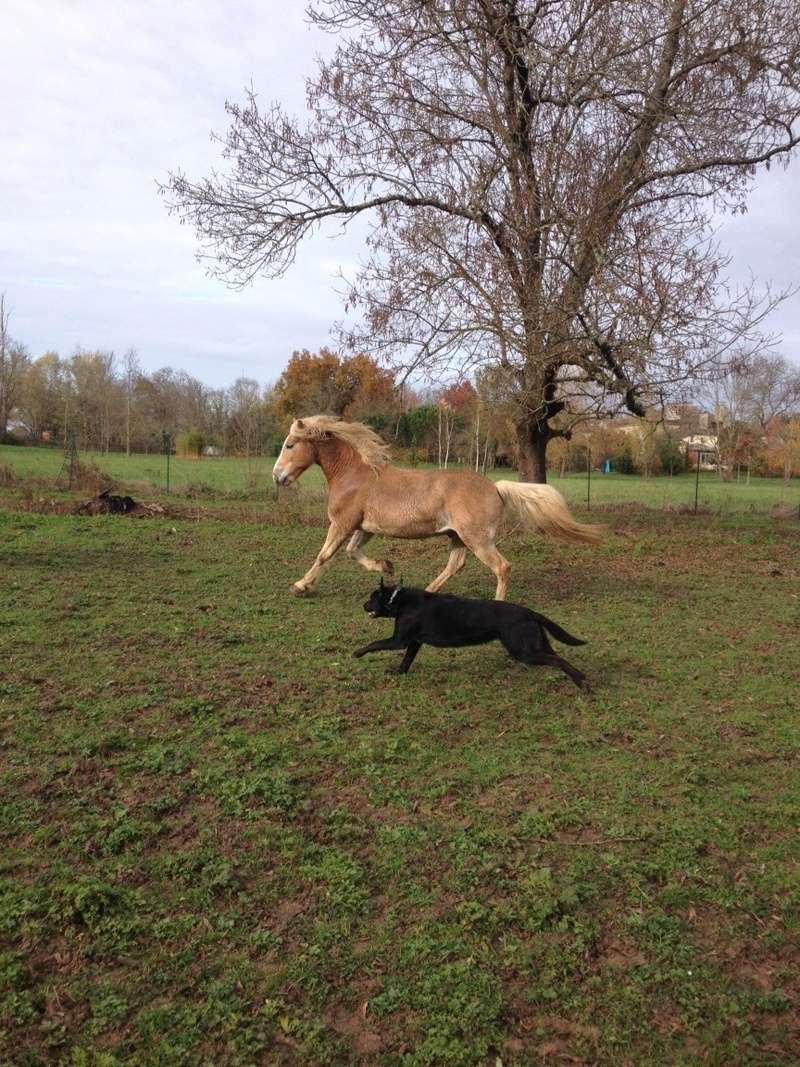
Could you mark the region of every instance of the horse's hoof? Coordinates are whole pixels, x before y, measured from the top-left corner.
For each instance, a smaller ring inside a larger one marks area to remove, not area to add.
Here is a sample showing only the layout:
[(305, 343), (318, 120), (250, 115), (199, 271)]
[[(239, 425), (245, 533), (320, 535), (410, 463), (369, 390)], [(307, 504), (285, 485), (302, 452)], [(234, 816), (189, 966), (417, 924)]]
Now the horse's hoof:
[(382, 566), (383, 573), (390, 576), (394, 576), (395, 569), (393, 563), (388, 560), (384, 560)]
[(290, 587), (291, 593), (295, 596), (300, 597), (304, 597), (309, 595), (309, 589), (300, 585), (296, 583)]

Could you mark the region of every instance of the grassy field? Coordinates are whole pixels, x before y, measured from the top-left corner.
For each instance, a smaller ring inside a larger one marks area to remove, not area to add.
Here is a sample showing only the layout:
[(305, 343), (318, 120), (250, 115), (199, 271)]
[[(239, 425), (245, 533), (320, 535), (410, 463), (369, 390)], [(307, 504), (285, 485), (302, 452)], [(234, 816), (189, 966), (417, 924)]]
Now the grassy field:
[[(270, 511), (275, 491), (270, 477), (275, 457), (234, 458), (196, 460), (170, 457), (170, 484), (173, 492), (180, 496), (240, 498), (262, 503)], [(636, 502), (651, 508), (671, 508), (693, 506), (695, 494), (695, 474), (645, 479), (637, 476), (595, 474), (591, 478), (590, 501), (591, 506)], [(800, 507), (800, 479), (794, 479), (787, 485), (780, 479), (752, 478), (749, 484), (744, 480), (723, 483), (715, 473), (703, 472), (700, 479), (699, 504), (703, 508), (722, 512), (758, 510), (766, 511), (779, 506)], [(165, 485), (165, 457), (157, 455), (135, 455), (88, 453), (81, 455), (82, 461), (95, 465), (112, 479), (144, 494), (163, 490)], [(55, 480), (63, 465), (63, 453), (56, 449), (0, 446), (0, 467), (5, 466), (23, 479)], [(562, 491), (571, 504), (584, 506), (587, 498), (586, 474), (569, 474), (562, 478), (551, 474), (550, 481)], [(301, 487), (306, 492), (323, 492), (324, 481), (318, 467), (304, 473)], [(497, 469), (488, 475), (495, 479), (516, 478), (516, 472)]]
[[(627, 509), (607, 510), (611, 533), (601, 550), (578, 550), (511, 536), (501, 543), (514, 564), (511, 596), (539, 608), (590, 642), (569, 658), (590, 676), (594, 692), (581, 695), (560, 673), (513, 664), (498, 646), (449, 652), (424, 649), (408, 677), (386, 677), (389, 655), (353, 661), (351, 649), (389, 629), (360, 610), (373, 578), (345, 560), (328, 571), (314, 599), (293, 600), (287, 586), (304, 572), (323, 538), (318, 498), (282, 495), (253, 520), (88, 518), (24, 511), (38, 500), (12, 486), (0, 502), (0, 1063), (97, 1067), (168, 1065), (530, 1065), (794, 1064), (800, 1062), (800, 789), (797, 772), (800, 596), (799, 523), (748, 510), (701, 516)], [(445, 560), (443, 545), (394, 543), (391, 553), (408, 584), (425, 584)], [(452, 591), (489, 597), (494, 581), (472, 558)]]
[[(196, 489), (203, 491), (212, 490), (228, 493), (253, 493), (271, 486), (271, 471), (275, 461), (274, 457), (255, 457), (248, 459), (234, 457), (221, 459), (205, 458), (201, 460), (170, 456), (170, 487), (182, 493)], [(97, 466), (114, 480), (143, 487), (165, 489), (166, 457), (156, 454), (127, 456), (122, 453), (88, 453), (80, 453), (80, 460)], [(0, 446), (0, 465), (5, 464), (23, 478), (55, 479), (62, 467), (65, 455), (59, 449), (16, 446)], [(318, 484), (322, 486), (322, 477), (318, 474)]]

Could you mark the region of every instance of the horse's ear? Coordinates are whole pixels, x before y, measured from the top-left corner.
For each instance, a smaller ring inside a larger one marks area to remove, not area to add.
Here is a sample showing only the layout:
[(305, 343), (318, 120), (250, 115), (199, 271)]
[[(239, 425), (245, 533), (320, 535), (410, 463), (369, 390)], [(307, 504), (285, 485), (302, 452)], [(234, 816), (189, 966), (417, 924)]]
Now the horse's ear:
[(294, 422), (298, 429), (303, 429), (305, 426), (304, 422), (302, 419), (298, 419)]

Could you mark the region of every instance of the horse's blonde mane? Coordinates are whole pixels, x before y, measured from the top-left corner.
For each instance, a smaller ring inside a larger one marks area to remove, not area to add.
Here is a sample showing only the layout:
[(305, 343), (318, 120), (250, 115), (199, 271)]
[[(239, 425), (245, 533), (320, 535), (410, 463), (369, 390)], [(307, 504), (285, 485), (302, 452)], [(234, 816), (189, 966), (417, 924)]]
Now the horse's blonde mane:
[(389, 464), (389, 446), (366, 424), (355, 422), (346, 422), (334, 416), (322, 415), (315, 415), (296, 420), (291, 424), (290, 435), (298, 438), (311, 439), (320, 439), (330, 435), (350, 445), (365, 463), (376, 472)]

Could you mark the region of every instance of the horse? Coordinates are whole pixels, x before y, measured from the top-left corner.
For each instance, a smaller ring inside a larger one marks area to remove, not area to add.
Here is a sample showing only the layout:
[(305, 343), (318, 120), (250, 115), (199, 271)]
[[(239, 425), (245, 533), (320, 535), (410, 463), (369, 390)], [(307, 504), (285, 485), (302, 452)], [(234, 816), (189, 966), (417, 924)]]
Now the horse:
[(525, 528), (574, 544), (599, 544), (603, 528), (574, 521), (561, 494), (549, 485), (490, 480), (472, 471), (415, 471), (389, 465), (389, 446), (367, 425), (322, 414), (294, 420), (273, 469), (273, 480), (280, 486), (292, 485), (314, 462), (320, 466), (329, 486), (327, 536), (310, 570), (290, 588), (296, 596), (312, 593), (322, 571), (347, 541), (346, 554), (366, 569), (388, 575), (395, 573), (391, 562), (371, 559), (361, 549), (376, 533), (390, 538), (419, 539), (445, 534), (450, 540), (450, 555), (444, 570), (427, 585), (427, 591), (435, 592), (464, 567), (468, 548), (496, 576), (496, 600), (505, 600), (512, 566), (496, 549), (495, 540), (504, 510), (512, 510)]

